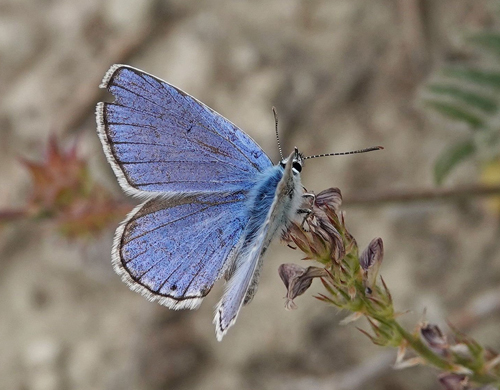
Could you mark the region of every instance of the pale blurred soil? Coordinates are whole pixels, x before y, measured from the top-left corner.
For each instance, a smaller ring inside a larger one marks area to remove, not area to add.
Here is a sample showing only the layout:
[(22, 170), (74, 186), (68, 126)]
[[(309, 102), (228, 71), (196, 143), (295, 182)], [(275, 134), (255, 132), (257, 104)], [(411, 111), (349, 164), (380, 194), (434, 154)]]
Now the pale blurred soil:
[[(120, 192), (95, 133), (94, 102), (110, 97), (96, 92), (101, 78), (112, 63), (126, 62), (173, 83), (217, 110), (255, 138), (275, 161), (278, 157), (271, 106), (277, 106), (285, 153), (296, 145), (306, 154), (348, 150), (383, 144), (385, 151), (370, 154), (308, 161), (302, 175), (305, 187), (317, 191), (332, 186), (340, 187), (347, 203), (350, 194), (377, 193), (433, 187), (432, 165), (442, 149), (467, 132), (423, 111), (417, 102), (421, 85), (441, 63), (470, 55), (460, 39), (466, 32), (496, 25), (498, 2), (482, 0), (320, 0), (224, 1), (84, 0), (0, 0), (0, 208), (21, 206), (29, 190), (29, 178), (18, 157), (41, 158), (49, 135), (55, 131), (70, 145), (78, 137), (81, 155), (89, 158), (93, 174), (116, 193)], [(318, 286), (296, 301), (299, 310), (287, 313), (283, 307), (284, 288), (276, 272), (279, 263), (300, 261), (300, 254), (275, 243), (267, 258), (259, 291), (252, 304), (244, 309), (222, 344), (216, 341), (212, 321), (213, 308), (223, 288), (217, 285), (197, 312), (175, 312), (151, 303), (129, 290), (110, 269), (111, 233), (84, 246), (56, 237), (45, 225), (18, 223), (0, 230), (0, 389), (38, 390), (89, 389), (406, 389), (438, 389), (435, 370), (415, 367), (400, 372), (389, 369), (395, 355), (373, 345), (352, 326), (339, 326), (343, 315), (311, 298)], [(403, 320), (412, 329), (426, 307), (428, 320), (443, 324), (445, 318), (499, 285), (500, 267), (497, 220), (478, 199), (465, 202), (429, 203), (366, 207), (346, 205), (348, 227), (362, 248), (377, 235), (385, 241), (385, 257), (382, 273), (400, 310), (412, 310)], [(498, 313), (473, 324), (470, 331), (481, 342), (499, 350)], [(449, 187), (476, 182), (475, 164), (465, 164), (446, 182)], [(359, 380), (369, 373), (368, 363), (377, 373), (367, 383)]]

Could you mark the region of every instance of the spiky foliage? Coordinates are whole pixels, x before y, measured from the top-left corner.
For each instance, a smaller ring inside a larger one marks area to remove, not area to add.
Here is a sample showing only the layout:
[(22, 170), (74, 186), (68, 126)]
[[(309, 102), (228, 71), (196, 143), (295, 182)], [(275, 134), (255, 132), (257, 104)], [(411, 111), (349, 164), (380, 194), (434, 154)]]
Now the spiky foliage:
[(49, 223), (54, 229), (67, 238), (76, 238), (91, 237), (112, 226), (127, 212), (132, 206), (114, 197), (110, 191), (98, 184), (91, 176), (86, 160), (77, 155), (77, 144), (67, 150), (63, 150), (54, 136), (49, 141), (44, 160), (35, 162), (25, 159), (21, 161), (31, 174), (32, 183), (26, 204), (23, 208), (16, 210), (6, 210), (0, 211), (0, 222), (6, 223), (19, 219), (26, 219)]

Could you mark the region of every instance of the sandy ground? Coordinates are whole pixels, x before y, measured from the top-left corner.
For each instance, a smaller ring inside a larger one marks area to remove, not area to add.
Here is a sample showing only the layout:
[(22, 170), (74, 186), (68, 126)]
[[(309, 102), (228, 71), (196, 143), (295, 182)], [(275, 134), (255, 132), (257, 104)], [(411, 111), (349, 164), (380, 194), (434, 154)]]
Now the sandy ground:
[[(96, 92), (101, 78), (112, 63), (125, 62), (171, 82), (206, 103), (251, 134), (276, 162), (278, 158), (271, 105), (278, 109), (285, 153), (296, 145), (306, 154), (348, 150), (383, 144), (385, 151), (365, 155), (313, 160), (307, 163), (302, 176), (306, 187), (317, 191), (332, 186), (341, 187), (347, 204), (349, 196), (433, 187), (432, 166), (440, 151), (468, 131), (450, 125), (419, 108), (418, 96), (422, 83), (447, 59), (460, 57), (465, 51), (461, 39), (465, 32), (495, 25), (495, 2), (479, 0), (313, 0), (231, 1), (75, 0), (1, 0), (0, 11), (0, 207), (21, 206), (29, 192), (29, 178), (17, 157), (41, 158), (49, 134), (57, 133), (69, 144), (78, 136), (81, 156), (88, 156), (94, 176), (115, 192), (120, 192), (97, 139), (93, 112), (96, 101), (108, 98)], [(87, 389), (438, 389), (435, 370), (426, 368), (390, 369), (396, 353), (374, 346), (352, 326), (339, 326), (342, 314), (311, 298), (318, 285), (296, 301), (300, 309), (289, 313), (283, 309), (284, 288), (276, 272), (279, 263), (300, 261), (300, 254), (275, 243), (267, 256), (259, 291), (252, 304), (244, 309), (222, 344), (216, 341), (212, 321), (213, 308), (223, 288), (217, 285), (197, 312), (174, 312), (150, 302), (129, 290), (110, 269), (111, 231), (83, 247), (60, 238), (42, 225), (22, 222), (5, 226), (0, 232), (0, 389), (38, 390)], [(393, 294), (398, 309), (413, 311), (402, 320), (412, 329), (426, 307), (428, 320), (439, 323), (492, 290), (500, 280), (497, 219), (486, 210), (481, 200), (461, 202), (415, 203), (400, 205), (346, 206), (348, 226), (362, 248), (374, 237), (383, 237), (386, 255), (382, 273)], [(500, 350), (497, 312), (471, 324), (469, 331), (481, 342)], [(445, 184), (450, 187), (475, 183), (478, 169), (472, 162), (458, 169)]]

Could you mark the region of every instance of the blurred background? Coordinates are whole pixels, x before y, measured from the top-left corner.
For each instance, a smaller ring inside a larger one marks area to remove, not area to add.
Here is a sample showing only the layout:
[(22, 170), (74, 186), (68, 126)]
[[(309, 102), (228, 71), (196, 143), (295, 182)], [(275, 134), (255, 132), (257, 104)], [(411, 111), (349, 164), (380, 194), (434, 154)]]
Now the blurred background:
[(297, 300), (298, 310), (284, 310), (285, 289), (276, 270), (282, 262), (301, 262), (301, 254), (275, 242), (267, 255), (258, 294), (220, 344), (216, 341), (212, 321), (214, 307), (223, 289), (219, 282), (197, 311), (170, 311), (130, 291), (111, 270), (110, 251), (114, 229), (135, 203), (121, 193), (95, 132), (95, 102), (112, 98), (97, 87), (109, 66), (124, 62), (166, 80), (206, 103), (250, 134), (276, 163), (278, 157), (271, 106), (277, 106), (284, 153), (296, 146), (307, 155), (382, 145), (386, 150), (370, 154), (309, 160), (302, 174), (304, 186), (317, 192), (331, 186), (342, 189), (347, 225), (362, 249), (375, 237), (383, 237), (386, 255), (381, 272), (392, 293), (396, 309), (412, 311), (401, 319), (410, 330), (424, 317), (443, 326), (447, 319), (491, 348), (499, 350), (500, 277), (499, 202), (481, 195), (500, 183), (498, 155), (500, 68), (500, 2), (489, 0), (274, 0), (270, 1), (120, 0), (0, 0), (0, 389), (58, 390), (69, 389), (438, 389), (437, 371), (426, 367), (392, 370), (397, 351), (375, 346), (353, 326), (338, 325), (344, 314), (314, 299), (319, 283)]

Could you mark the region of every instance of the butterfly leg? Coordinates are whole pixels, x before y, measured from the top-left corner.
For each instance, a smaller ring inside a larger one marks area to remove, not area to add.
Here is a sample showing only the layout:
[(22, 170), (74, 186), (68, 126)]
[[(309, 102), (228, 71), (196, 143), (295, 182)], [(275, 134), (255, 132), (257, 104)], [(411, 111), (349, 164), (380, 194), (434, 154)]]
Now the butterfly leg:
[(305, 223), (308, 218), (312, 213), (312, 210), (310, 209), (302, 208), (297, 210), (297, 214), (300, 214), (304, 215), (300, 226), (302, 230), (307, 231), (309, 230), (305, 227)]
[(311, 202), (311, 204), (313, 204), (316, 198), (315, 194), (311, 193), (306, 193), (302, 194), (303, 199), (304, 198), (308, 198), (312, 199)]
[[(305, 221), (306, 223), (308, 217), (312, 214), (312, 209), (308, 208), (301, 208), (297, 210), (297, 214), (303, 214), (304, 216), (302, 220), (302, 222), (300, 226), (302, 230), (308, 231), (305, 227)], [(316, 198), (315, 194), (311, 193), (304, 193), (301, 198), (308, 199), (310, 200), (311, 207), (314, 203)]]

